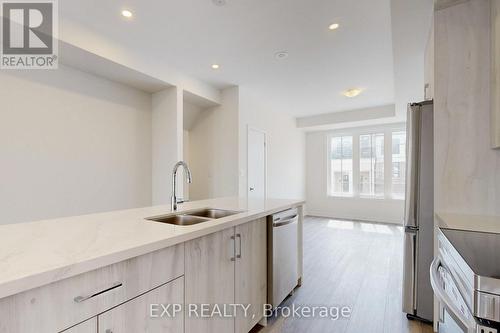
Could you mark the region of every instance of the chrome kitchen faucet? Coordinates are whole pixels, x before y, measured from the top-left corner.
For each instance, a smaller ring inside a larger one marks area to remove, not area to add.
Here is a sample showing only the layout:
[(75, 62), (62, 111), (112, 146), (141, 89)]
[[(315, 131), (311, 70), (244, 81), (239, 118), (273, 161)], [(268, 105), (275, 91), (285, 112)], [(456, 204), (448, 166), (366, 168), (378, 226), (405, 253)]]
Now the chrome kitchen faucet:
[(176, 212), (177, 208), (177, 204), (179, 203), (177, 198), (176, 191), (176, 179), (177, 171), (180, 166), (182, 166), (186, 175), (187, 183), (192, 183), (192, 178), (190, 170), (186, 162), (182, 161), (178, 161), (175, 165), (173, 169), (172, 178), (172, 187), (171, 206), (171, 210)]

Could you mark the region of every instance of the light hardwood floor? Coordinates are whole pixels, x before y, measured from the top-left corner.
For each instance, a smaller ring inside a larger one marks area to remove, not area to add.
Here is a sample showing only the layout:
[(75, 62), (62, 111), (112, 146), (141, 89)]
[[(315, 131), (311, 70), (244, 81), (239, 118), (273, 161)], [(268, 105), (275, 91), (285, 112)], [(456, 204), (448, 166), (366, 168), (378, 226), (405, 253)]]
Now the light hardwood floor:
[(401, 309), (403, 228), (389, 225), (334, 220), (322, 218), (306, 217), (304, 225), (304, 274), (303, 285), (290, 297), (285, 301), (284, 305), (333, 306), (338, 307), (349, 306), (352, 311), (350, 318), (335, 320), (320, 318), (273, 318), (265, 328), (257, 327), (251, 333), (357, 333), (361, 332), (388, 333), (432, 333), (432, 326), (407, 320)]

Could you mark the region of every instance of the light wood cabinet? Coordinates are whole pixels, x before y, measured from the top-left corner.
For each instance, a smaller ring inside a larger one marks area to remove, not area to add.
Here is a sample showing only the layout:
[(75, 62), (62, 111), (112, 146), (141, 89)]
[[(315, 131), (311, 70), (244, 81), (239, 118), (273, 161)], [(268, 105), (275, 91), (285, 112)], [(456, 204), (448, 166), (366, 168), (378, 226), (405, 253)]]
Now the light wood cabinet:
[[(98, 316), (98, 333), (178, 333), (184, 331), (184, 317), (183, 312), (174, 313), (172, 305), (180, 305), (183, 309), (184, 303), (184, 278), (182, 277), (144, 294)], [(163, 309), (160, 305), (169, 306), (169, 315), (163, 315)], [(153, 305), (153, 311), (150, 309)]]
[(245, 318), (243, 310), (236, 312), (236, 316), (203, 318), (198, 317), (195, 312), (186, 311), (185, 332), (190, 333), (206, 332), (229, 333), (246, 333), (262, 319), (263, 311), (263, 306), (266, 302), (267, 296), (267, 256), (266, 219), (262, 218), (239, 226), (235, 228), (230, 228), (186, 243), (185, 254), (186, 303), (196, 307), (202, 304), (209, 304), (211, 310), (216, 305), (223, 309), (224, 305), (240, 304), (251, 305), (248, 315)]
[[(234, 248), (235, 244), (234, 235), (234, 227), (187, 242), (185, 248), (185, 278), (186, 284), (185, 299), (187, 306), (200, 306), (200, 304), (221, 305), (234, 303)], [(186, 311), (185, 332), (194, 333), (202, 332), (211, 333), (233, 333), (234, 329), (234, 318), (200, 318), (199, 313), (192, 312)]]
[(239, 257), (235, 262), (235, 304), (251, 304), (246, 317), (241, 307), (237, 313), (235, 321), (235, 333), (247, 333), (263, 318), (263, 305), (267, 303), (267, 236), (266, 218), (258, 220), (235, 227), (236, 245), (236, 252)]
[(95, 317), (91, 319), (77, 325), (62, 332), (63, 333), (97, 333), (97, 318)]
[(184, 274), (184, 245), (180, 244), (108, 266), (18, 294), (0, 300), (0, 333), (26, 333), (59, 332), (76, 324), (82, 322), (135, 297), (159, 286)]

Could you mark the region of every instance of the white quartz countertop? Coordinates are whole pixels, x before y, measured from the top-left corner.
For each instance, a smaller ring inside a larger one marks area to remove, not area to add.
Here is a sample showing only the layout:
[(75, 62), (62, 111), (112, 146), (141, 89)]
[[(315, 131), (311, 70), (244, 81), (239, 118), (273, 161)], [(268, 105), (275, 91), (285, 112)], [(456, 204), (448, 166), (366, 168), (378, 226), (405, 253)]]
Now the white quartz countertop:
[(500, 216), (492, 216), (470, 215), (465, 214), (443, 213), (437, 213), (436, 216), (439, 228), (449, 229), (471, 231), (491, 233), (496, 233), (500, 234)]
[(230, 198), (222, 198), (190, 202), (179, 205), (178, 213), (200, 208), (216, 208), (243, 212), (235, 215), (190, 226), (179, 226), (149, 221), (144, 218), (172, 213), (169, 205), (158, 206), (63, 218), (18, 224), (0, 226), (0, 298), (15, 294), (141, 255), (190, 240), (262, 217), (290, 208), (303, 205), (304, 201), (294, 200)]

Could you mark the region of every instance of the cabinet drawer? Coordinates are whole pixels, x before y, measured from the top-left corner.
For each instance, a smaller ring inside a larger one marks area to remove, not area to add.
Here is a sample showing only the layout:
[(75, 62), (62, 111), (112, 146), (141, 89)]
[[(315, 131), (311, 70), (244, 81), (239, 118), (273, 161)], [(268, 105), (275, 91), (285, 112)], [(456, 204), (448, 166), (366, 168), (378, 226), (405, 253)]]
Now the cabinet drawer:
[(97, 316), (86, 321), (66, 330), (61, 333), (97, 333)]
[[(112, 332), (119, 333), (180, 333), (184, 332), (184, 314), (182, 310), (184, 307), (184, 278), (181, 277), (177, 279), (142, 295), (98, 316), (98, 333)], [(170, 317), (164, 314), (162, 306), (171, 306), (168, 310)], [(180, 306), (174, 314), (173, 306)], [(154, 305), (153, 310), (150, 305)]]
[(82, 274), (0, 300), (0, 333), (32, 333), (58, 332), (101, 313), (130, 299), (159, 286), (184, 274), (184, 244), (177, 245)]

